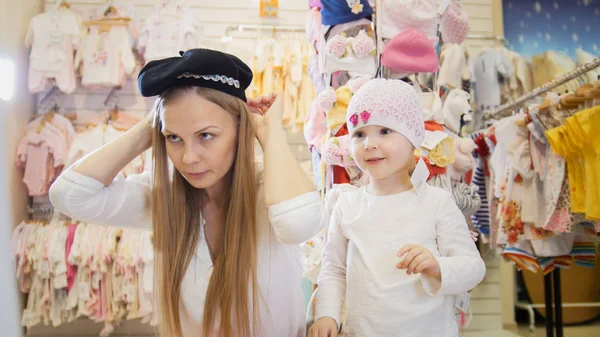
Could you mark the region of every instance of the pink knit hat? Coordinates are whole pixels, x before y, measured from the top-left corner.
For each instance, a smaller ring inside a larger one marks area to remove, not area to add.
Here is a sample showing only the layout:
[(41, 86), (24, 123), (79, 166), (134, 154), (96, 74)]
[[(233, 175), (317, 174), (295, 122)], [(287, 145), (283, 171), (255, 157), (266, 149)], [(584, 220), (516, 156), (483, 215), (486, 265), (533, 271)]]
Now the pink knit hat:
[(437, 0), (385, 0), (382, 5), (380, 27), (380, 33), (383, 39), (391, 39), (401, 32), (410, 29), (417, 29), (424, 33), (432, 42), (432, 44), (437, 44), (437, 27), (438, 23), (437, 10)]
[(424, 33), (415, 29), (411, 29), (402, 32), (387, 43), (381, 57), (381, 64), (395, 71), (402, 72), (436, 72), (438, 69), (438, 58), (434, 48)]
[(386, 127), (403, 135), (418, 149), (424, 138), (425, 129), (421, 113), (421, 108), (416, 92), (412, 86), (400, 80), (393, 80), (377, 78), (369, 81), (357, 90), (349, 103), (346, 116), (348, 131), (351, 136), (356, 130), (369, 125), (376, 125)]
[(440, 24), (440, 28), (444, 42), (445, 43), (452, 43), (461, 44), (467, 36), (470, 28), (467, 14), (462, 8), (459, 2), (455, 0), (453, 0), (448, 7), (442, 16)]

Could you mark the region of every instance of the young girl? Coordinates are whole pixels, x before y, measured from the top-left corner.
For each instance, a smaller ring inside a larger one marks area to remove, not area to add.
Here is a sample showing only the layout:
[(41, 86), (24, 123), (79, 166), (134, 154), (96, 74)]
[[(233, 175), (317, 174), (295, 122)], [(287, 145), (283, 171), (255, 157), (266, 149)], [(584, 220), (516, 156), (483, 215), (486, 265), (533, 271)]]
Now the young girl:
[[(332, 337), (337, 335), (341, 322), (342, 311), (345, 304), (345, 319), (341, 334), (350, 337), (453, 337), (458, 335), (453, 295), (463, 294), (481, 282), (485, 274), (485, 265), (470, 235), (465, 219), (450, 193), (420, 181), (411, 182), (411, 172), (414, 168), (414, 150), (419, 147), (424, 137), (424, 125), (415, 90), (407, 83), (397, 80), (373, 79), (360, 88), (353, 97), (348, 107), (346, 120), (352, 139), (351, 150), (354, 160), (369, 180), (366, 186), (352, 189), (340, 195), (333, 209), (321, 271), (318, 278), (316, 321), (310, 329), (308, 337)], [(413, 175), (418, 177), (420, 164)]]

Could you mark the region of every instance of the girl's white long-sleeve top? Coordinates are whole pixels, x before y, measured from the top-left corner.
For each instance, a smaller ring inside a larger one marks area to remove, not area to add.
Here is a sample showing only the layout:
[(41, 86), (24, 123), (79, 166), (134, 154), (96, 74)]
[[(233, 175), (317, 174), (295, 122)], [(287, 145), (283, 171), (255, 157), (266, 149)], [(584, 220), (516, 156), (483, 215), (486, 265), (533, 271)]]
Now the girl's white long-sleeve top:
[[(464, 216), (458, 208), (451, 194), (441, 189), (426, 184), (418, 195), (413, 190), (389, 196), (375, 196), (367, 192), (365, 188), (356, 188), (340, 195), (332, 212), (321, 272), (318, 278), (317, 306), (316, 310), (317, 318), (332, 317), (339, 325), (344, 304), (345, 308), (344, 336), (359, 337), (457, 337), (458, 333), (453, 296), (470, 290), (483, 280), (485, 273), (485, 265), (470, 235)], [(436, 257), (441, 269), (441, 282), (419, 274), (407, 275), (405, 270), (399, 270), (396, 266), (401, 260), (396, 254), (406, 244), (416, 244), (424, 246)]]
[[(301, 285), (302, 273), (300, 243), (309, 239), (326, 225), (328, 216), (316, 191), (302, 195), (267, 208), (264, 201), (264, 190), (261, 178), (257, 203), (258, 249), (258, 271), (257, 275), (261, 301), (260, 306), (260, 326), (261, 336), (282, 336), (305, 337), (305, 312), (303, 291)], [(80, 221), (97, 224), (124, 227), (132, 227), (151, 230), (151, 212), (150, 208), (151, 176), (147, 173), (130, 176), (126, 179), (119, 177), (108, 186), (92, 178), (80, 174), (68, 168), (58, 178), (52, 186), (49, 193), (52, 204), (62, 213)], [(213, 268), (208, 247), (203, 234), (201, 234), (195, 257), (191, 261), (181, 286), (181, 320), (184, 337), (193, 337), (200, 336), (207, 287)]]

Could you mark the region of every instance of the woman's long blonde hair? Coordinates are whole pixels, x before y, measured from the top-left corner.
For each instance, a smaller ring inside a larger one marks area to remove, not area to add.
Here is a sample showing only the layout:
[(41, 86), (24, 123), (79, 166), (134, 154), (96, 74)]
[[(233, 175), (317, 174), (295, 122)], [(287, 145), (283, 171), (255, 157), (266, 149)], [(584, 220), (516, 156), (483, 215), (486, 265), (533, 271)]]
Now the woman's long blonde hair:
[[(223, 252), (215, 257), (213, 272), (209, 282), (204, 309), (202, 336), (206, 337), (213, 336), (216, 328), (220, 329), (220, 337), (248, 337), (255, 335), (258, 326), (256, 272), (257, 237), (256, 216), (257, 185), (254, 162), (254, 145), (255, 133), (250, 120), (250, 112), (245, 103), (236, 97), (211, 89), (194, 87), (172, 89), (162, 94), (156, 105), (156, 116), (153, 140), (154, 176), (152, 195), (152, 223), (156, 264), (155, 271), (155, 297), (158, 301), (159, 332), (162, 337), (182, 337), (180, 304), (182, 281), (196, 251), (201, 229), (201, 205), (200, 190), (193, 187), (175, 169), (170, 176), (165, 138), (161, 132), (162, 124), (160, 116), (169, 102), (186, 91), (192, 91), (237, 117), (239, 130), (235, 160), (231, 169), (232, 183), (227, 195), (227, 206), (223, 211), (224, 227)], [(216, 317), (220, 317), (220, 326), (215, 326)]]

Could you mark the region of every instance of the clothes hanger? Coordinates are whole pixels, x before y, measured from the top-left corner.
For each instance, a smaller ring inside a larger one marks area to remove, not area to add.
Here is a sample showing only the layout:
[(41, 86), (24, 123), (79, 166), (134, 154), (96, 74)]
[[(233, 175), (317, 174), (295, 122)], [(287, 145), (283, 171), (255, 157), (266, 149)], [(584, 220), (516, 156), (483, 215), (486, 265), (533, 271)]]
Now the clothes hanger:
[(48, 123), (52, 121), (59, 107), (55, 104), (52, 109), (45, 113), (42, 119), (36, 128), (36, 133), (39, 134), (45, 126)]
[(57, 1), (54, 7), (53, 8), (55, 11), (60, 9), (61, 8), (70, 9), (71, 5), (66, 1), (64, 1), (60, 0), (62, 1)]

